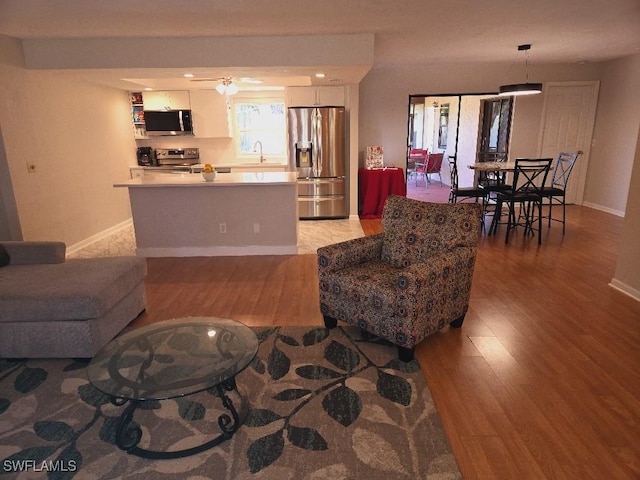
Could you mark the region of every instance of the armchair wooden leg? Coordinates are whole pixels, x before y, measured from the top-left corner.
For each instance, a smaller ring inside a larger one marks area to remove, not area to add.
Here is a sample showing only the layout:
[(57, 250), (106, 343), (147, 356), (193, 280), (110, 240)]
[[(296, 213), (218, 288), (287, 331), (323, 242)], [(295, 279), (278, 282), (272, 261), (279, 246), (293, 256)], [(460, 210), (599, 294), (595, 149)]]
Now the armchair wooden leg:
[(337, 325), (337, 320), (329, 316), (325, 315), (323, 315), (324, 319), (324, 323), (326, 328), (331, 329), (336, 327)]
[(399, 346), (396, 348), (398, 349), (399, 359), (404, 362), (410, 362), (414, 357), (414, 348), (407, 348)]
[(466, 315), (462, 315), (462, 316), (450, 322), (450, 326), (454, 328), (459, 328), (462, 326), (465, 316)]

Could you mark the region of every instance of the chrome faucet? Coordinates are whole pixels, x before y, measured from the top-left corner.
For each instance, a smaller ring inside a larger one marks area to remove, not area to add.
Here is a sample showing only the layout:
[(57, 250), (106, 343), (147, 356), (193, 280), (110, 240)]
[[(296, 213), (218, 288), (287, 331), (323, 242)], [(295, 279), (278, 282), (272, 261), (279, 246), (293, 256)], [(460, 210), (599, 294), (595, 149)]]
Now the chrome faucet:
[(260, 163), (264, 163), (265, 159), (266, 160), (263, 154), (263, 147), (262, 142), (258, 140), (258, 141), (255, 142), (253, 150), (255, 152), (257, 152), (257, 148), (258, 144), (260, 148)]

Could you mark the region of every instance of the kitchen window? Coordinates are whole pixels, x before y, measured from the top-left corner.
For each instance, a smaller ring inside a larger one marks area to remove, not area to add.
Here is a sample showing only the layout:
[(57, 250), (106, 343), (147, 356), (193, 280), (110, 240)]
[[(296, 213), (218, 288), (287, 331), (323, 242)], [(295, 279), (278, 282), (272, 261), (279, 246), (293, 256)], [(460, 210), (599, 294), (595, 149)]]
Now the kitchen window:
[(260, 151), (255, 151), (256, 142), (260, 141), (262, 145), (262, 153), (267, 156), (284, 158), (286, 153), (286, 111), (284, 99), (272, 98), (234, 98), (234, 137), (236, 141), (236, 150), (238, 157), (259, 159)]

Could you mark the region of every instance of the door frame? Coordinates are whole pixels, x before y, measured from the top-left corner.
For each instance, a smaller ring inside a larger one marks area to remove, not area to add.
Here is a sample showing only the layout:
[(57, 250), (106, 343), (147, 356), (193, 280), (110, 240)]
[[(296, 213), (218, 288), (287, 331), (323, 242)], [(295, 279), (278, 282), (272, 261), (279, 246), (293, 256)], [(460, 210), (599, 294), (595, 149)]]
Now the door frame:
[[(497, 96), (492, 98), (485, 98), (480, 100), (480, 120), (478, 136), (478, 144), (476, 150), (476, 162), (495, 161), (502, 157), (505, 161), (509, 156), (509, 150), (511, 143), (511, 137), (512, 121), (514, 106), (513, 97), (501, 97)], [(494, 110), (494, 105), (499, 102), (500, 106), (500, 123), (498, 127), (498, 143), (500, 143), (500, 134), (503, 133), (507, 136), (503, 140), (505, 150), (501, 151), (496, 147), (496, 151), (492, 151), (487, 145), (489, 141), (491, 126), (487, 122)], [(503, 125), (502, 120), (503, 109), (502, 105), (506, 103), (509, 109), (505, 120), (506, 125)], [(487, 109), (488, 104), (492, 106), (491, 113)]]

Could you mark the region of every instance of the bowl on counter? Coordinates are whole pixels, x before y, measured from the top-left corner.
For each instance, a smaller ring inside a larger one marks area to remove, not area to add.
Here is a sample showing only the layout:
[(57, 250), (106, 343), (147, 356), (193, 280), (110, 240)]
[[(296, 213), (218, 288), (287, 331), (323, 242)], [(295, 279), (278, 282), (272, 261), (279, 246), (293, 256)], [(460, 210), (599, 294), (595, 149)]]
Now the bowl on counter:
[(202, 175), (206, 183), (207, 182), (213, 182), (215, 178), (216, 174), (215, 169), (214, 171), (208, 172), (202, 172)]

